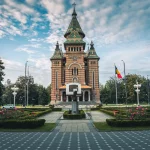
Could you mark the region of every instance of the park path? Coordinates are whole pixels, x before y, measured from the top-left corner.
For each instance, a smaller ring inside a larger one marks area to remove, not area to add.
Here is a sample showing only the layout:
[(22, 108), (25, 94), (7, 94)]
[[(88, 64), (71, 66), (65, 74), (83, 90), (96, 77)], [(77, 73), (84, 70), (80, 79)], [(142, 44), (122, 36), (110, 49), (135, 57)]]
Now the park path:
[(92, 122), (105, 122), (107, 118), (112, 118), (112, 117), (106, 114), (99, 111), (91, 111), (86, 113), (91, 116), (91, 119), (75, 120), (64, 120), (60, 119), (63, 114), (63, 112), (52, 112), (43, 116), (39, 117), (39, 119), (45, 119), (46, 121), (46, 123), (57, 123), (57, 125), (54, 131), (59, 132), (96, 132), (95, 128), (93, 126)]

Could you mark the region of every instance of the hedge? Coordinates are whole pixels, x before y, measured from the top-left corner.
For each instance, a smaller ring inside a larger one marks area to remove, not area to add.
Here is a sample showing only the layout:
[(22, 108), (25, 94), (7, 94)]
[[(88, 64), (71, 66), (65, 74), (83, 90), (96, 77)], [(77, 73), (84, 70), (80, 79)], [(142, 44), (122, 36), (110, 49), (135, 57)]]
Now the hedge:
[(33, 119), (29, 119), (31, 120), (9, 120), (1, 121), (0, 123), (0, 127), (5, 128), (13, 129), (20, 128), (24, 128), (22, 129), (29, 128), (36, 128), (44, 125), (45, 121), (45, 119), (37, 119), (39, 120)]
[(110, 119), (106, 119), (106, 121), (109, 126), (118, 127), (129, 127), (144, 126), (150, 126), (150, 120), (122, 120)]
[(64, 112), (63, 117), (66, 119), (81, 119), (85, 118), (85, 114), (83, 110), (79, 110), (79, 114), (71, 114), (70, 111), (66, 111)]

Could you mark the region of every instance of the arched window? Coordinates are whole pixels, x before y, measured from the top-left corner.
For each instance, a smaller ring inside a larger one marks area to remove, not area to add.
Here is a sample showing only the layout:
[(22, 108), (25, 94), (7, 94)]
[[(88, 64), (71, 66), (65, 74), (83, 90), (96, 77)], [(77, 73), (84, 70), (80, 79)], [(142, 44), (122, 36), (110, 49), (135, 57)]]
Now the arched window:
[(73, 79), (74, 84), (75, 83), (79, 81), (78, 80), (75, 76)]
[(74, 74), (74, 70), (72, 68), (72, 76)]
[(79, 47), (80, 52), (81, 51), (81, 47)]
[(71, 47), (71, 51), (73, 51), (73, 47)]
[(69, 46), (68, 51), (70, 51), (70, 47)]
[(78, 67), (77, 69), (77, 76), (78, 74)]
[(74, 75), (77, 75), (77, 70), (75, 66), (74, 69)]
[(64, 84), (65, 82), (65, 69), (64, 71)]

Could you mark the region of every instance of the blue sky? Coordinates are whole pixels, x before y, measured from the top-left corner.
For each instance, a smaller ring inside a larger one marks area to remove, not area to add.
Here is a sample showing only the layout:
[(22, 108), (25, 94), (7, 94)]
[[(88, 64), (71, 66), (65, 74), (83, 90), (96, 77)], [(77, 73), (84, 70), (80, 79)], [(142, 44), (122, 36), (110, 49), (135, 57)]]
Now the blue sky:
[[(49, 59), (52, 55), (57, 41), (61, 44), (64, 52), (63, 42), (65, 41), (64, 35), (67, 29), (71, 20), (72, 8), (72, 4), (75, 0), (2, 0), (0, 2), (0, 56), (3, 60), (5, 64), (5, 80), (10, 79), (14, 83), (19, 75), (24, 75), (24, 69), (25, 63), (28, 59), (28, 62), (30, 73), (34, 78), (36, 83), (48, 86), (51, 81), (51, 64)], [(123, 66), (122, 59), (126, 64), (126, 73), (135, 73), (144, 76), (150, 75), (150, 68), (149, 70), (150, 62), (150, 0), (76, 0), (76, 9), (78, 20), (86, 36), (84, 40), (88, 44), (92, 40), (98, 55), (100, 56), (99, 66), (100, 72), (100, 81), (103, 85), (111, 76), (114, 76), (114, 62), (123, 75)], [(87, 51), (87, 44), (86, 49)]]

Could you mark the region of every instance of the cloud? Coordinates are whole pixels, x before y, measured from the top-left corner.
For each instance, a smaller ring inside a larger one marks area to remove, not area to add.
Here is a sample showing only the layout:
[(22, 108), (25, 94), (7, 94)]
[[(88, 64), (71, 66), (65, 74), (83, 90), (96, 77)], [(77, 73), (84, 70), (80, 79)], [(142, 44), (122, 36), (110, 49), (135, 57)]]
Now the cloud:
[(31, 50), (27, 49), (29, 48), (23, 47), (21, 48), (17, 48), (16, 51), (21, 52), (26, 52), (28, 54), (33, 54), (37, 52), (33, 50)]

